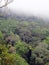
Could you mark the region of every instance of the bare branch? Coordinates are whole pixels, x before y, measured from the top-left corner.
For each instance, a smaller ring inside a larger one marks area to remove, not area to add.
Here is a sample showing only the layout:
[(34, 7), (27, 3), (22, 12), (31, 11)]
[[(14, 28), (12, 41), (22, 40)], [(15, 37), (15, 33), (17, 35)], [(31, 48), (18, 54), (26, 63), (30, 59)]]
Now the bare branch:
[[(6, 6), (12, 2), (14, 1), (12, 0), (0, 0), (0, 8), (2, 8)], [(4, 2), (4, 3), (1, 2), (5, 1)]]

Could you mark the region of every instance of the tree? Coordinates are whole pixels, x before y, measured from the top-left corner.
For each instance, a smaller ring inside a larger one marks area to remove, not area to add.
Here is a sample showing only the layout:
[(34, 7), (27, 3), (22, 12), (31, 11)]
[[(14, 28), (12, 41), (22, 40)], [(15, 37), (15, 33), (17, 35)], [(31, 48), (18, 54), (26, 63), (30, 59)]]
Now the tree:
[(3, 35), (1, 31), (0, 32), (0, 40), (3, 39)]
[(48, 62), (44, 65), (49, 65), (49, 62)]
[(0, 3), (0, 8), (2, 8), (6, 6), (12, 2), (14, 1), (12, 0), (1, 0)]
[(23, 59), (19, 54), (15, 54), (11, 53), (13, 54), (9, 53), (8, 52), (8, 47), (7, 49), (6, 45), (1, 45), (0, 43), (0, 65), (28, 65), (28, 63), (24, 60), (26, 59)]
[(26, 52), (28, 52), (29, 49), (28, 48), (26, 43), (24, 42), (18, 41), (15, 46), (16, 48), (16, 52), (23, 56)]

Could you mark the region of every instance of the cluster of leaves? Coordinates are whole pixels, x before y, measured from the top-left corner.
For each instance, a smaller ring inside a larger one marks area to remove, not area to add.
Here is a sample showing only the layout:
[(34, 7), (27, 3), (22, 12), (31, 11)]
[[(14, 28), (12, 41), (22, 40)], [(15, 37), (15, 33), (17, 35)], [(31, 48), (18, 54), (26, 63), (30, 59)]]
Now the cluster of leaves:
[[(6, 46), (3, 42), (3, 46), (0, 42), (0, 65), (28, 65), (28, 63), (18, 54), (12, 53), (14, 50), (10, 53), (9, 54), (10, 49), (9, 51), (8, 47), (6, 47)], [(13, 47), (12, 46), (12, 48), (13, 48)], [(12, 50), (12, 49), (11, 48), (11, 50)]]
[(32, 22), (26, 21), (17, 21), (13, 19), (9, 19), (11, 18), (4, 20), (0, 20), (0, 65), (48, 65), (49, 63), (49, 24), (42, 21), (30, 21)]

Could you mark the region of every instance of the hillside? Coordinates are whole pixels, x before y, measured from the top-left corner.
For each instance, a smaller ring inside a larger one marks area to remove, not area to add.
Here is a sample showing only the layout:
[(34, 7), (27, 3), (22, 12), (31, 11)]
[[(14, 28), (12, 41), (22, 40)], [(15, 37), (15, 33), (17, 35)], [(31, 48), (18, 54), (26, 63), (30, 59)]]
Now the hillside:
[[(12, 12), (10, 13), (9, 14), (9, 15), (2, 16), (2, 18), (0, 15), (0, 65), (6, 64), (4, 65), (11, 65), (9, 64), (14, 65), (48, 65), (49, 63), (49, 22), (45, 20), (44, 20), (41, 18), (34, 16), (28, 16), (15, 14)], [(9, 59), (8, 57), (9, 55)]]

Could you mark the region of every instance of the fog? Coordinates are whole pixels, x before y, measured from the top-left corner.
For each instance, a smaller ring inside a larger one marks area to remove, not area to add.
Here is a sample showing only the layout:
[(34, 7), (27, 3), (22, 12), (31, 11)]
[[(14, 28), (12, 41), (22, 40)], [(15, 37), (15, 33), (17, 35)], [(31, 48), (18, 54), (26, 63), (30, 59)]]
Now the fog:
[(8, 9), (9, 8), (14, 11), (17, 12), (15, 11), (21, 12), (27, 14), (29, 14), (40, 15), (48, 17), (49, 15), (49, 0), (15, 0), (10, 4), (8, 5)]

